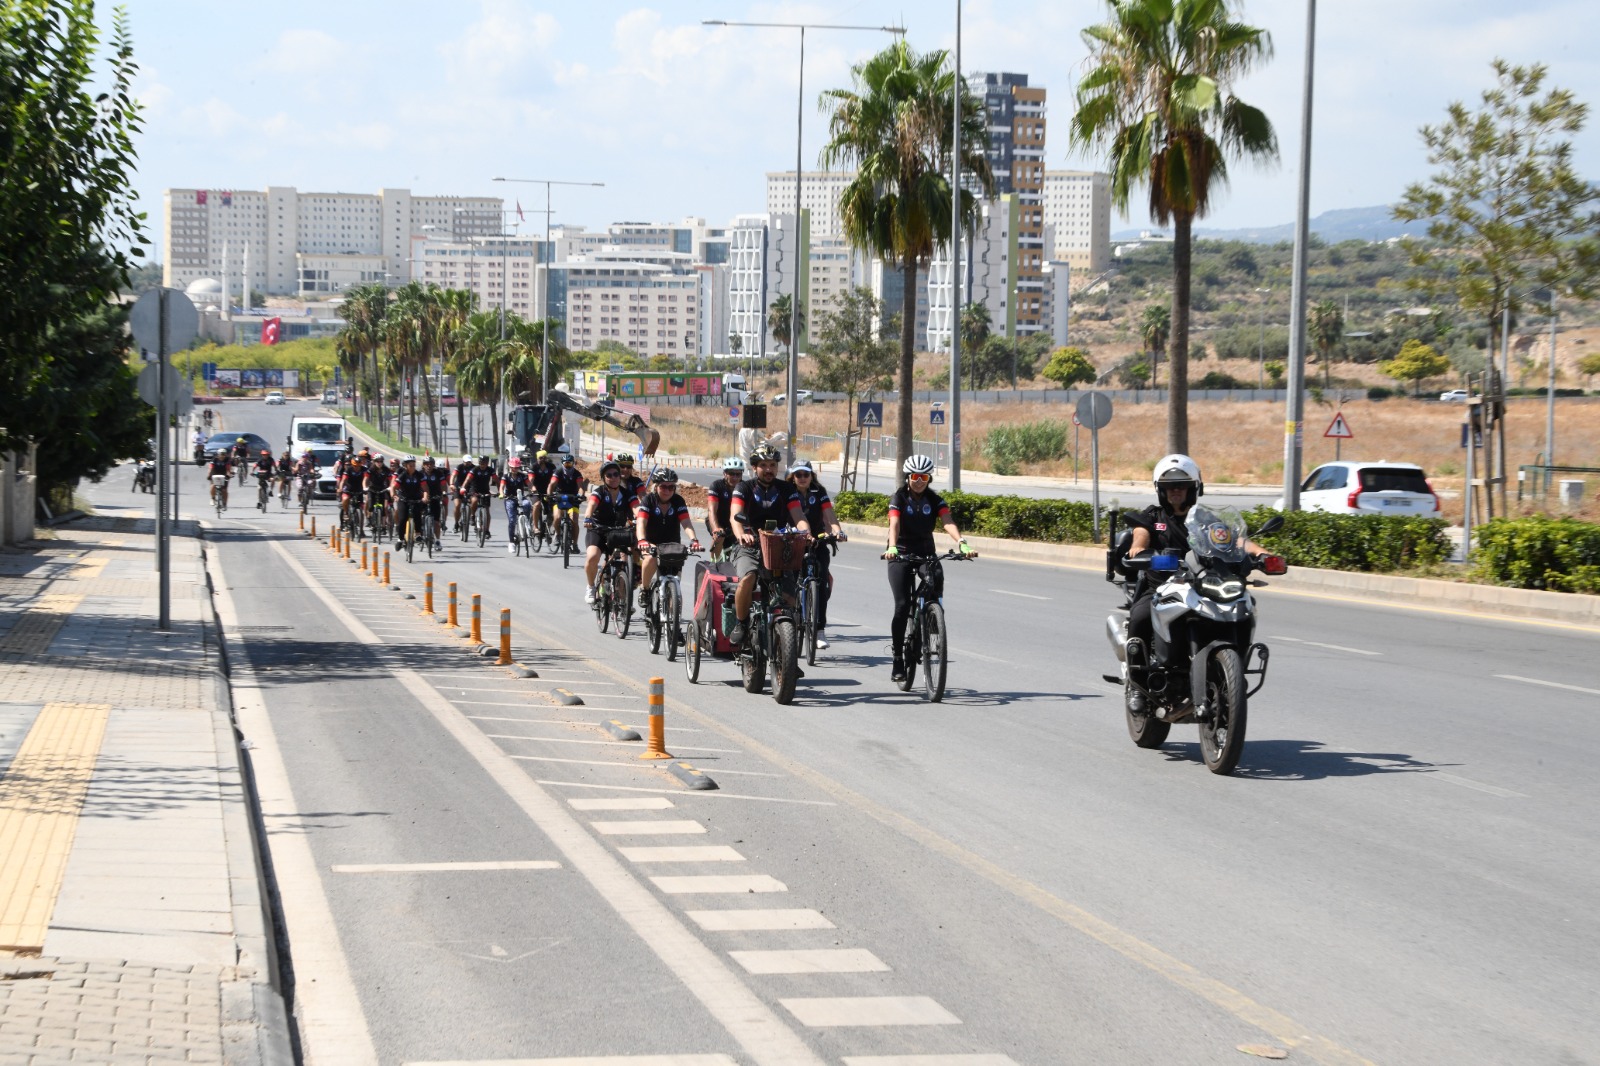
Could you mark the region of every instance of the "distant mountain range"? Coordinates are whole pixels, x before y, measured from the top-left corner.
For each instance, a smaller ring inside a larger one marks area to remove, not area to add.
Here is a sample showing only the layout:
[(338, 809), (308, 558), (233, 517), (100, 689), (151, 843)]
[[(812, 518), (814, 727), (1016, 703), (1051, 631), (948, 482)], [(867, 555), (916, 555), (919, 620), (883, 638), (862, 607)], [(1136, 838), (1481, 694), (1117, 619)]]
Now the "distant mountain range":
[[(1348, 240), (1378, 241), (1408, 235), (1422, 236), (1426, 226), (1422, 223), (1405, 223), (1393, 220), (1389, 204), (1367, 207), (1331, 210), (1310, 219), (1310, 230), (1330, 244)], [(1288, 222), (1279, 225), (1232, 229), (1194, 228), (1196, 238), (1270, 244), (1293, 241), (1294, 223)], [(1142, 230), (1124, 230), (1112, 234), (1112, 241), (1130, 241), (1139, 239)]]

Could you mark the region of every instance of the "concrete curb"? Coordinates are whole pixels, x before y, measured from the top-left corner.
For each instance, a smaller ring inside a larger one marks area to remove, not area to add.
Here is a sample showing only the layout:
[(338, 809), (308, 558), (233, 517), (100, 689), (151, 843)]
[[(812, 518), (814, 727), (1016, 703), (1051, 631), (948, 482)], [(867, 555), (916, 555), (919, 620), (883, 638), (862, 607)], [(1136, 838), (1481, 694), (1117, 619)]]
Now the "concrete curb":
[(665, 762), (664, 766), (666, 770), (692, 790), (715, 790), (720, 788), (713, 779), (696, 769), (689, 763), (675, 760)]
[[(1291, 592), (1344, 596), (1379, 603), (1409, 603), (1441, 609), (1481, 612), (1509, 617), (1600, 627), (1600, 596), (1560, 593), (1401, 576), (1294, 567), (1289, 574), (1269, 579), (1269, 587)], [(1099, 547), (970, 536), (966, 539), (983, 557), (1041, 565), (1084, 567), (1104, 570), (1105, 550)], [(886, 538), (886, 527), (859, 523), (841, 523), (850, 537), (869, 545), (882, 544)]]
[(643, 740), (642, 736), (636, 730), (632, 729), (614, 719), (601, 723), (601, 727), (614, 739), (621, 742), (638, 742)]
[(584, 705), (584, 700), (580, 697), (563, 688), (558, 688), (551, 689), (551, 695), (560, 704), (566, 706), (580, 706)]

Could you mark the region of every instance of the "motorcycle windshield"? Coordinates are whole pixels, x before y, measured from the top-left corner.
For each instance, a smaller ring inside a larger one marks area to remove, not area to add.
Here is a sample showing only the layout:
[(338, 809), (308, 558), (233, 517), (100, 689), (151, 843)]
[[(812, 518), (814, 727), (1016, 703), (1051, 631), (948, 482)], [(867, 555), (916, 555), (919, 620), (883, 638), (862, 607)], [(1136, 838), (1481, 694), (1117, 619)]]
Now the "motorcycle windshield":
[(1242, 563), (1246, 556), (1247, 529), (1244, 519), (1236, 509), (1229, 507), (1209, 508), (1197, 504), (1188, 515), (1186, 525), (1190, 547), (1200, 558), (1230, 563)]

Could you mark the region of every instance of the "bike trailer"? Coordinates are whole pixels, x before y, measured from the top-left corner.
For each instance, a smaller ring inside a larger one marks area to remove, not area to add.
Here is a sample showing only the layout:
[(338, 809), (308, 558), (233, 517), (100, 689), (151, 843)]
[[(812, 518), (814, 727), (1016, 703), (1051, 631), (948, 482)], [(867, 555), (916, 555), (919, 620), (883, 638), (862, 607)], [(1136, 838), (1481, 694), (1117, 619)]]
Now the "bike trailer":
[(734, 649), (724, 633), (724, 610), (731, 612), (734, 593), (737, 586), (737, 577), (733, 574), (722, 570), (718, 567), (701, 567), (695, 607), (695, 618), (704, 622), (713, 636), (711, 647), (706, 650), (722, 655), (731, 655)]

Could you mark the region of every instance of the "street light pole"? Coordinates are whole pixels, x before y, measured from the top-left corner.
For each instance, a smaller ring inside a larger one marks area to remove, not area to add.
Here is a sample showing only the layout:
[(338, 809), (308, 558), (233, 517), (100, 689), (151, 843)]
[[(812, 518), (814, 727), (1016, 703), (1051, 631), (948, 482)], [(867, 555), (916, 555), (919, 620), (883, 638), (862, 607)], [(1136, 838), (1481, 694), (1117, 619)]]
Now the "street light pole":
[(1303, 438), (1304, 400), (1303, 388), (1306, 327), (1305, 291), (1309, 233), (1309, 204), (1315, 44), (1315, 0), (1307, 0), (1306, 47), (1303, 93), (1300, 167), (1293, 269), (1288, 391), (1283, 464), (1284, 511), (1298, 511)]
[[(902, 36), (905, 32), (903, 27), (801, 23), (750, 22), (721, 20), (702, 20), (702, 25), (726, 27), (796, 29), (800, 32), (794, 219), (794, 277), (791, 298), (790, 337), (786, 378), (787, 408), (787, 465), (793, 465), (797, 432), (798, 382), (798, 346), (800, 334), (802, 276), (801, 217), (804, 93), (804, 60), (805, 34), (808, 29), (885, 32)], [(909, 450), (909, 441), (902, 446)], [(901, 402), (910, 402), (908, 397)]]
[(549, 388), (549, 358), (548, 345), (550, 328), (549, 319), (549, 295), (554, 257), (550, 234), (551, 220), (551, 189), (552, 185), (595, 187), (604, 187), (605, 182), (594, 182), (496, 177), (492, 181), (499, 182), (537, 184), (545, 186), (547, 203), (545, 211), (546, 216), (545, 245), (550, 258), (546, 264), (543, 291), (541, 333), (541, 388), (540, 399), (542, 403)]
[[(1265, 303), (1264, 299), (1258, 308), (1258, 391), (1264, 388), (1264, 319)], [(1270, 294), (1270, 287), (1259, 287), (1254, 290), (1262, 294)]]
[[(952, 222), (950, 269), (951, 295), (950, 323), (951, 353), (949, 377), (951, 422), (949, 475), (951, 489), (959, 492), (961, 485), (960, 331), (962, 308), (961, 257), (961, 126), (964, 83), (961, 71), (961, 0), (957, 0), (954, 60), (952, 154), (951, 172)], [(1013, 388), (1015, 388), (1015, 372), (1013, 368)]]

